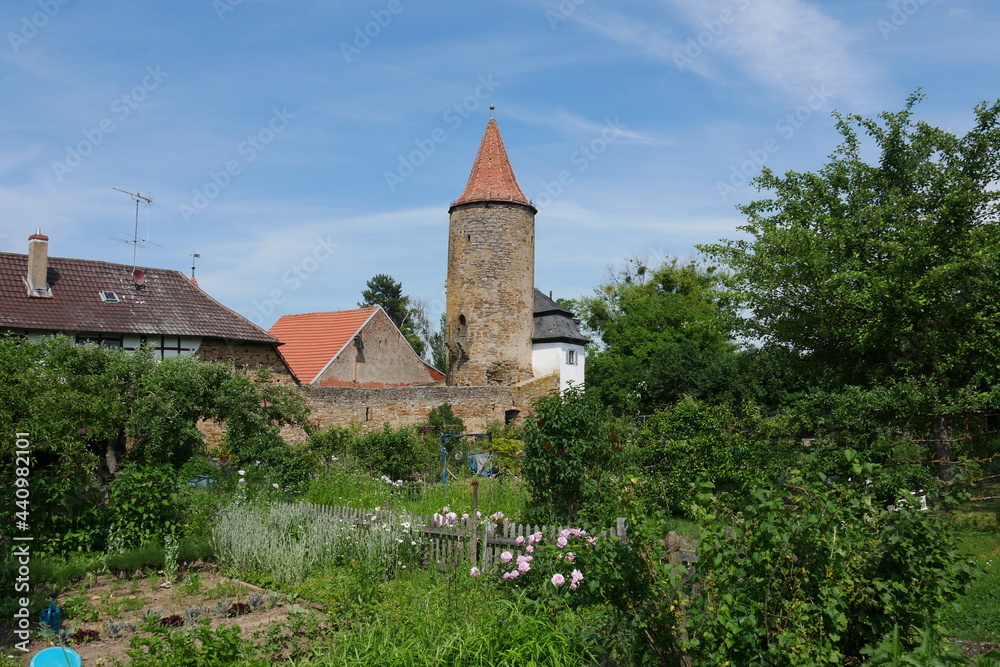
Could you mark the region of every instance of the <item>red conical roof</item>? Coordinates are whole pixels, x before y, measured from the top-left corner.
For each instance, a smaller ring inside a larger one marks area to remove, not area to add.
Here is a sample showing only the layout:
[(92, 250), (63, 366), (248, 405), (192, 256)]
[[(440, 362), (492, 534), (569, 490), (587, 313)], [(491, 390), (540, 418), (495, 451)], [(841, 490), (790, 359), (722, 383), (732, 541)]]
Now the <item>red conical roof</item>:
[(495, 120), (491, 118), (488, 123), (468, 182), (461, 196), (451, 206), (478, 202), (511, 202), (530, 206), (531, 202), (526, 198), (517, 183)]

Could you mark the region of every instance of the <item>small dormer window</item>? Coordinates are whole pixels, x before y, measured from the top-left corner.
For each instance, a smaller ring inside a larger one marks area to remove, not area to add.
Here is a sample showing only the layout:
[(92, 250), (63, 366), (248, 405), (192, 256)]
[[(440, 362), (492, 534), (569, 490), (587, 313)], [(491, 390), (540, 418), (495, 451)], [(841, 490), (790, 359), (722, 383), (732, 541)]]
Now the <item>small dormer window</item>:
[(119, 303), (120, 299), (116, 292), (112, 291), (100, 291), (99, 295), (103, 303)]

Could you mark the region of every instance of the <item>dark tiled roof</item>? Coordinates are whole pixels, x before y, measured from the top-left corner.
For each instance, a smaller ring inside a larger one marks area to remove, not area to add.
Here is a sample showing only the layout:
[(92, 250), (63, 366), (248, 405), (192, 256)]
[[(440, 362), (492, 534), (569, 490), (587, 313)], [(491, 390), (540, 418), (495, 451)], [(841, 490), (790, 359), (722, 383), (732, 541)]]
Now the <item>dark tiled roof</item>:
[(588, 339), (581, 334), (577, 323), (572, 312), (560, 306), (555, 302), (536, 288), (534, 292), (534, 329), (532, 341), (536, 343), (541, 342), (565, 342), (583, 345), (587, 345)]
[[(24, 279), (27, 274), (27, 254), (0, 253), (0, 327), (52, 331), (196, 336), (277, 344), (275, 338), (245, 318), (217, 302), (196, 286), (180, 271), (161, 269), (143, 269), (145, 282), (141, 289), (134, 285), (131, 266), (98, 261), (52, 257), (48, 258), (47, 279), (52, 291), (52, 298), (28, 297)], [(114, 291), (121, 302), (105, 303), (98, 294), (104, 291)]]
[(509, 202), (531, 206), (530, 202), (524, 195), (517, 183), (495, 120), (491, 118), (485, 132), (466, 187), (458, 199), (452, 203), (452, 207), (464, 204), (486, 202)]

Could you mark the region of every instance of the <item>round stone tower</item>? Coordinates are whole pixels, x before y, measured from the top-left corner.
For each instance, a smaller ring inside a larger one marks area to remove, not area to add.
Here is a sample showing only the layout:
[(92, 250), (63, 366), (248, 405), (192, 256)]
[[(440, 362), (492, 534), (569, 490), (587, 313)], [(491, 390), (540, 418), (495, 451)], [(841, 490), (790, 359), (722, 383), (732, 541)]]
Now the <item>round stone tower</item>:
[(518, 186), (495, 120), (490, 118), (466, 188), (450, 208), (446, 319), (446, 341), (448, 350), (447, 383), (455, 386), (510, 385), (532, 378), (533, 293), (534, 287), (534, 217), (537, 211)]

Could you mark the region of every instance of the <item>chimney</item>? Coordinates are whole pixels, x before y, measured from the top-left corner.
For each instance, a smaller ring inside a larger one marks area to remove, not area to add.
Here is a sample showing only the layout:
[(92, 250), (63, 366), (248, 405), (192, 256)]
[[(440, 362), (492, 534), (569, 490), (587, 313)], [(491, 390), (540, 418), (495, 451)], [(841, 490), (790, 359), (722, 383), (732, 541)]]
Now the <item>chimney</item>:
[(28, 252), (28, 269), (27, 282), (29, 290), (29, 296), (40, 297), (52, 297), (47, 282), (47, 263), (48, 237), (41, 234), (39, 227), (35, 233), (29, 237)]

